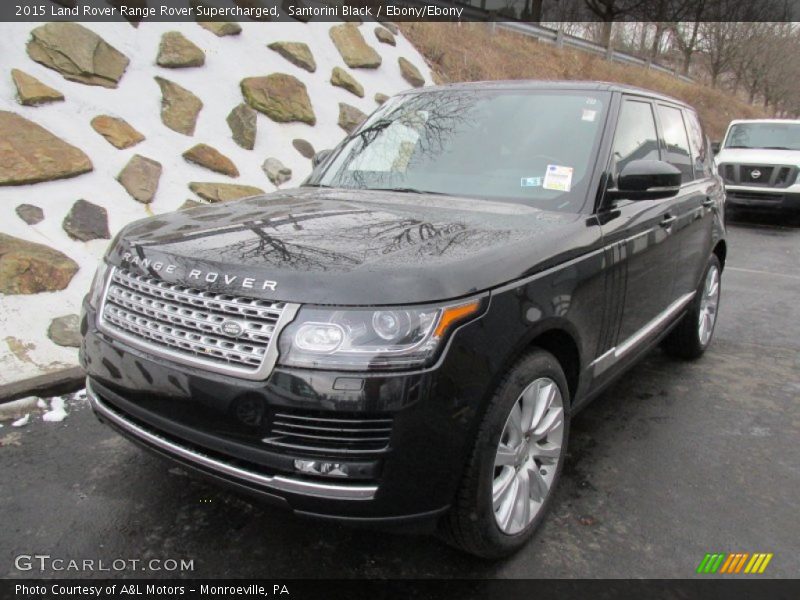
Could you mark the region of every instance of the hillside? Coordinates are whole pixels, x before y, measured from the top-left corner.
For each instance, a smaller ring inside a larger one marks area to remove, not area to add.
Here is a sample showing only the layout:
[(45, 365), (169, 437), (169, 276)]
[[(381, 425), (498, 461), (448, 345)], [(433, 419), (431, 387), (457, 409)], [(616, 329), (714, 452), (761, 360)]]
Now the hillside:
[(723, 135), (730, 120), (737, 118), (753, 118), (766, 116), (761, 109), (747, 104), (722, 91), (698, 84), (690, 84), (665, 74), (639, 67), (610, 62), (590, 53), (565, 48), (561, 49), (525, 36), (498, 30), (493, 34), (485, 24), (452, 24), (404, 23), (401, 27), (405, 35), (426, 58), (441, 80), (450, 82), (513, 79), (583, 79), (618, 82), (655, 90), (685, 101), (696, 108), (712, 139), (717, 140)]

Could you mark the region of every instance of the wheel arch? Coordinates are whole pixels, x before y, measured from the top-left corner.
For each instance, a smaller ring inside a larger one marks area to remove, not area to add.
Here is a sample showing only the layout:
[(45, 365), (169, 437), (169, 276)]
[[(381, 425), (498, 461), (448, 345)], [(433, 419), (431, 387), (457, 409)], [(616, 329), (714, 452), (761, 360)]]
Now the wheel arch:
[(528, 331), (526, 335), (519, 339), (512, 351), (508, 353), (502, 367), (498, 372), (498, 378), (508, 371), (526, 353), (537, 348), (548, 352), (556, 358), (564, 372), (567, 381), (570, 400), (570, 405), (574, 404), (581, 383), (580, 378), (582, 372), (583, 356), (580, 343), (580, 337), (574, 326), (568, 321), (562, 318), (553, 318), (539, 323)]
[(538, 333), (531, 340), (526, 349), (539, 348), (548, 352), (556, 358), (564, 372), (569, 389), (570, 403), (574, 404), (580, 381), (581, 365), (581, 354), (575, 337), (564, 328), (558, 326), (554, 326)]

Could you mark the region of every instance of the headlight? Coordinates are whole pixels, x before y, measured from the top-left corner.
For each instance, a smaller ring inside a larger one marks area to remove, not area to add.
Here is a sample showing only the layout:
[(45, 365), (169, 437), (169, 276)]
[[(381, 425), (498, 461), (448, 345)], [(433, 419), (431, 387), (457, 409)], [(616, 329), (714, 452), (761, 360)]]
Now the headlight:
[(455, 326), (477, 315), (482, 303), (476, 300), (465, 303), (443, 306), (385, 308), (372, 310), (348, 309), (303, 308), (292, 323), (282, 331), (279, 343), (281, 364), (285, 366), (344, 369), (348, 370), (399, 369), (423, 365), (431, 360), (442, 342)]
[(98, 266), (91, 284), (89, 295), (89, 304), (94, 308), (98, 308), (101, 300), (105, 285), (106, 275), (108, 270), (108, 266), (104, 258), (99, 261)]

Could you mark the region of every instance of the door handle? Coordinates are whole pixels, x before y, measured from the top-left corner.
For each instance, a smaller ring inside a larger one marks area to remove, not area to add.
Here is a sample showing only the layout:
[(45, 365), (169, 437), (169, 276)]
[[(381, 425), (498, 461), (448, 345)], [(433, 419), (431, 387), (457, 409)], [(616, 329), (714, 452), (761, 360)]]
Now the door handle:
[(705, 207), (710, 207), (714, 206), (715, 202), (714, 201), (711, 197), (706, 197), (702, 202), (702, 206)]
[(677, 219), (675, 216), (671, 215), (665, 215), (660, 222), (660, 226), (663, 228), (668, 228), (672, 226), (673, 224)]

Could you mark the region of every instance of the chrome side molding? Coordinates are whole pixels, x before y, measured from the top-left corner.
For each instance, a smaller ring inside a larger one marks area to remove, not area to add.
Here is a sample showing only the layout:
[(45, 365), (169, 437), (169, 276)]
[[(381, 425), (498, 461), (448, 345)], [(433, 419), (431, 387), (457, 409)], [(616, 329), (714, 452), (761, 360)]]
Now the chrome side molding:
[(619, 345), (611, 348), (592, 362), (589, 366), (593, 371), (593, 376), (598, 376), (612, 366), (626, 354), (648, 338), (681, 311), (693, 298), (696, 292), (693, 291), (683, 295), (676, 300), (643, 327)]
[(92, 387), (90, 379), (86, 379), (86, 391), (92, 407), (101, 416), (133, 436), (169, 454), (220, 474), (247, 481), (262, 487), (267, 491), (276, 491), (337, 500), (372, 500), (377, 490), (377, 486), (331, 484), (295, 479), (283, 476), (270, 476), (248, 470), (226, 463), (170, 441), (130, 421), (104, 403)]

